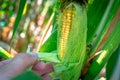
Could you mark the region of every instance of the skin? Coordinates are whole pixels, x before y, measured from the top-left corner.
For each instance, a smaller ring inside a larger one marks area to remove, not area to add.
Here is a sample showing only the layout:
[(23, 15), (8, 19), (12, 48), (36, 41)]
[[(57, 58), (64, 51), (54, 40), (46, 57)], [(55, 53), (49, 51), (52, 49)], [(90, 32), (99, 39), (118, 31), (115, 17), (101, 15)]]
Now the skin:
[(5, 60), (0, 62), (0, 79), (3, 80), (9, 80), (14, 77), (18, 75), (24, 71), (28, 68), (32, 66), (32, 70), (35, 72), (40, 76), (43, 76), (41, 77), (45, 80), (52, 80), (50, 76), (48, 74), (53, 71), (53, 67), (52, 64), (48, 63), (40, 62), (42, 61), (37, 61), (37, 54), (35, 53), (32, 53), (28, 54), (19, 54), (13, 58), (11, 59)]

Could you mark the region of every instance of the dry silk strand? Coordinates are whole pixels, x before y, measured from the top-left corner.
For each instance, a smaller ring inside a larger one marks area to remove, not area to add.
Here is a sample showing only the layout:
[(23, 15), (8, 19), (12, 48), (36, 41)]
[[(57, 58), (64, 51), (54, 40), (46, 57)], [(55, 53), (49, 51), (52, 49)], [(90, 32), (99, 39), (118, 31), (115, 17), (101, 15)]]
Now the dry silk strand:
[(66, 48), (67, 40), (71, 29), (72, 23), (72, 19), (74, 15), (74, 10), (76, 9), (72, 6), (64, 10), (62, 17), (63, 21), (62, 22), (62, 27), (61, 31), (62, 29), (61, 33), (60, 46), (60, 57), (61, 59), (64, 55)]

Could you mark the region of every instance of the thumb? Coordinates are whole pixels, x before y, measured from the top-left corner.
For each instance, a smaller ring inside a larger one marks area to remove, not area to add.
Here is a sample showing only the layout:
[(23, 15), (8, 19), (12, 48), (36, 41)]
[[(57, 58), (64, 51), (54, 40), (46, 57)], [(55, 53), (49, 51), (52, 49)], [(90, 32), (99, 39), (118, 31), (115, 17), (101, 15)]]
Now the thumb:
[(1, 77), (5, 77), (4, 76), (9, 79), (10, 78), (14, 77), (22, 72), (27, 68), (36, 63), (37, 59), (37, 54), (35, 53), (32, 53), (28, 54), (19, 54), (14, 58), (10, 61), (12, 62), (10, 62), (4, 66), (3, 66), (1, 70), (0, 68), (0, 73), (3, 73), (1, 74), (0, 75), (4, 75)]

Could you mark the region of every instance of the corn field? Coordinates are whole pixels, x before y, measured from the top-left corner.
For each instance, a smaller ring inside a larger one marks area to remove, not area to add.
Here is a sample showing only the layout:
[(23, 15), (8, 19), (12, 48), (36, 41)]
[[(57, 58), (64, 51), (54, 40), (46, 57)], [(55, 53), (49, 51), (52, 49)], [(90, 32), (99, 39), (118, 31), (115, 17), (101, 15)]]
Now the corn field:
[[(0, 3), (0, 61), (12, 58), (18, 54), (22, 52), (27, 53), (32, 52), (36, 52), (38, 55), (38, 60), (46, 63), (48, 62), (52, 63), (54, 68), (54, 72), (49, 73), (53, 80), (120, 80), (120, 23), (120, 0), (1, 0)], [(36, 76), (36, 79), (33, 79), (31, 75), (36, 75), (31, 72), (31, 74), (21, 74), (25, 79), (42, 80), (40, 76)], [(20, 80), (19, 75), (13, 80)]]

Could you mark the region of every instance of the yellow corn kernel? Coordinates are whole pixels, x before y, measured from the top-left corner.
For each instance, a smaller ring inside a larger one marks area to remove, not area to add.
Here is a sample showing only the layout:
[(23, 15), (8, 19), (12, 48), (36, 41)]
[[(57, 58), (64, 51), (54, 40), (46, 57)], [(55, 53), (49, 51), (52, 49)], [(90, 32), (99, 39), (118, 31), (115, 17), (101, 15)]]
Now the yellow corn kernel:
[(63, 17), (62, 20), (63, 18), (62, 23), (61, 35), (60, 46), (60, 58), (62, 58), (64, 56), (66, 49), (67, 40), (71, 29), (72, 24), (72, 20), (74, 13), (75, 10), (73, 6), (70, 7), (64, 10), (62, 17)]

